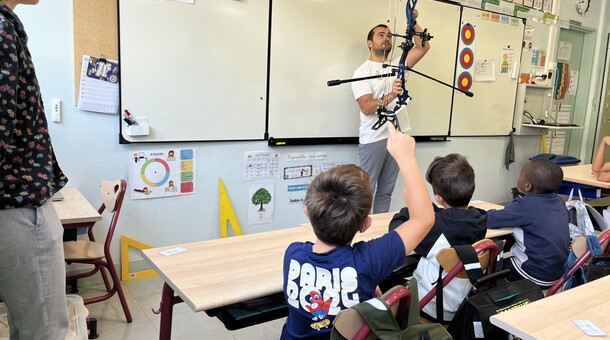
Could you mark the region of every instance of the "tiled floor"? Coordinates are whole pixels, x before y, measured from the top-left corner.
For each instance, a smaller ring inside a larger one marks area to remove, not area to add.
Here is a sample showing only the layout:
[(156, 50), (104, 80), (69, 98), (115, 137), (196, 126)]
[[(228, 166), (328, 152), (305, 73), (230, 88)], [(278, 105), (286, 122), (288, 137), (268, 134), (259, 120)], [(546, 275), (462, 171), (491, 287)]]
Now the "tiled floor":
[[(98, 323), (99, 340), (120, 340), (127, 339), (140, 340), (159, 339), (159, 323), (160, 317), (152, 312), (152, 309), (158, 309), (161, 298), (161, 293), (163, 282), (159, 276), (141, 278), (122, 282), (124, 290), (133, 319), (133, 323), (127, 323), (117, 294), (107, 301), (87, 305), (90, 317), (96, 318)], [(280, 334), (285, 318), (234, 331), (228, 331), (218, 319), (209, 317), (204, 313), (195, 313), (183, 302), (174, 306), (172, 333), (172, 339), (176, 340), (193, 339), (244, 340), (258, 340), (279, 339)], [(105, 291), (103, 284), (99, 285), (79, 287), (79, 295), (85, 298), (100, 295)]]

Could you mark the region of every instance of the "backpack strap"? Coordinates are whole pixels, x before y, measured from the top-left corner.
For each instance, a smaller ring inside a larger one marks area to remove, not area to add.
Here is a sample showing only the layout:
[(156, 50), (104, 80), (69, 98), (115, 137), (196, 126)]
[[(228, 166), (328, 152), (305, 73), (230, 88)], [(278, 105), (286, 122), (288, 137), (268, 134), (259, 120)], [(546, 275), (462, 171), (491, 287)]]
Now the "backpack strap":
[(457, 253), (463, 264), (470, 281), (473, 286), (477, 283), (478, 280), (484, 276), (484, 274), (479, 261), (478, 256), (474, 248), (470, 245), (461, 245), (453, 247)]
[[(568, 196), (568, 201), (571, 201), (573, 197), (574, 192), (574, 188), (573, 187), (570, 191), (569, 198)], [(582, 196), (581, 190), (579, 189), (578, 188), (578, 192), (580, 200), (580, 201), (584, 202), (584, 200)]]
[(436, 317), (437, 321), (441, 324), (445, 322), (444, 317), (444, 312), (443, 287), (443, 283), (442, 285), (443, 277), (442, 275), (443, 271), (443, 267), (439, 265), (439, 273), (435, 288), (436, 292)]
[(407, 327), (419, 324), (420, 322), (419, 309), (419, 305), (418, 284), (416, 278), (412, 277), (407, 284), (408, 289), (409, 288), (411, 296), (408, 316), (408, 320)]
[(400, 336), (401, 330), (393, 314), (389, 305), (381, 298), (373, 298), (351, 307), (358, 311), (360, 315), (375, 334), (382, 339), (396, 339)]
[(592, 235), (586, 235), (587, 242), (590, 252), (591, 258), (602, 255), (601, 246), (597, 237), (598, 236)]
[[(471, 245), (459, 245), (453, 247), (462, 262), (471, 283), (474, 286), (477, 280), (484, 276), (476, 251)], [(444, 323), (444, 315), (443, 282), (442, 284), (443, 278), (442, 274), (444, 269), (440, 265), (438, 278), (436, 284), (436, 318), (439, 323)]]
[[(561, 290), (563, 291), (568, 290), (572, 288), (577, 277), (581, 282), (585, 282), (589, 281), (586, 279), (584, 270), (581, 266), (577, 268), (574, 272), (571, 277), (568, 278), (567, 275), (574, 264), (578, 259), (571, 249), (565, 265), (563, 280), (566, 282), (563, 286)], [(601, 246), (598, 239), (596, 235), (586, 235), (587, 244), (590, 252), (591, 259), (593, 259), (597, 256), (602, 256)]]
[(608, 224), (602, 215), (595, 208), (588, 204), (585, 204), (586, 209), (589, 215), (592, 219), (594, 223), (598, 226), (601, 231), (602, 231), (609, 228)]

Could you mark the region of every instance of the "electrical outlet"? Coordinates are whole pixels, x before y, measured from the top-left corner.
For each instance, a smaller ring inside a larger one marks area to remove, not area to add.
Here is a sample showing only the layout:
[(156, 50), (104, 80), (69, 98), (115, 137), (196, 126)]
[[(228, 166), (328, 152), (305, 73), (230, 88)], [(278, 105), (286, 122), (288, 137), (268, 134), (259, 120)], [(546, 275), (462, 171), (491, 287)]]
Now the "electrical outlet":
[(61, 100), (56, 98), (52, 100), (52, 118), (53, 122), (61, 122), (62, 120), (62, 113)]

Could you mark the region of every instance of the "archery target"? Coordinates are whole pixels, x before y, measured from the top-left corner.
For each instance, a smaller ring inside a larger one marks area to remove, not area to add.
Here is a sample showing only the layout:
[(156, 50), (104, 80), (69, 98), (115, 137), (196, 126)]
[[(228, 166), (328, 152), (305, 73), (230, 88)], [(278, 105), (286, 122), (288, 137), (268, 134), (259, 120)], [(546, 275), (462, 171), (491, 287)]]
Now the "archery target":
[(152, 158), (145, 162), (142, 166), (140, 174), (143, 182), (152, 187), (157, 187), (163, 185), (168, 179), (170, 175), (170, 168), (168, 164), (163, 160), (159, 158)]
[(471, 88), (472, 84), (472, 77), (470, 73), (468, 72), (462, 72), (458, 77), (458, 87), (460, 90), (467, 91)]
[(468, 23), (463, 26), (461, 32), (461, 39), (464, 44), (468, 45), (472, 44), (475, 38), (475, 31), (474, 27), (470, 24)]
[(462, 68), (467, 69), (468, 69), (473, 65), (474, 57), (472, 50), (469, 48), (465, 48), (461, 51), (460, 56), (460, 64)]

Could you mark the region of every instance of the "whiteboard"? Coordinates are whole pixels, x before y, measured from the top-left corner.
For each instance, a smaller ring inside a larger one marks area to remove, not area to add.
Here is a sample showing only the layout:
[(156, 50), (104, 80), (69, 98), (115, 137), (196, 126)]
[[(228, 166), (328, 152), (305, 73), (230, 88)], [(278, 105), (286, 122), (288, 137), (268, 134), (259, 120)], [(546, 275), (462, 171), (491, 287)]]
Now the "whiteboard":
[[(460, 76), (464, 72), (470, 73), (473, 78), (472, 86), (469, 90), (475, 94), (473, 98), (462, 96), (455, 96), (453, 104), (453, 111), (451, 125), (451, 136), (501, 135), (508, 135), (512, 130), (513, 117), (517, 86), (517, 80), (519, 72), (515, 72), (501, 73), (501, 69), (503, 57), (503, 48), (511, 48), (513, 52), (513, 61), (519, 61), (521, 57), (521, 48), (524, 30), (524, 24), (522, 19), (465, 7), (463, 10), (460, 30), (470, 23), (474, 29), (474, 39), (470, 45), (465, 45), (461, 40), (457, 58), (464, 47), (470, 48), (474, 56), (474, 63), (468, 70), (459, 63), (456, 64), (456, 85)], [(477, 62), (482, 62), (483, 67), (488, 66), (495, 79), (490, 81), (477, 81), (482, 78), (477, 76)]]
[[(336, 0), (261, 0), (239, 1), (205, 0), (189, 4), (177, 1), (143, 0), (119, 0), (119, 37), (121, 76), (121, 111), (128, 110), (136, 117), (149, 119), (150, 135), (130, 137), (125, 123), (121, 121), (121, 136), (127, 142), (220, 141), (291, 139), (310, 141), (303, 144), (357, 142), (359, 121), (359, 108), (353, 96), (350, 83), (328, 88), (326, 81), (351, 78), (355, 69), (370, 56), (365, 42), (368, 31), (378, 23), (388, 23), (393, 32), (403, 34), (405, 26), (404, 1)], [(506, 135), (511, 130), (517, 79), (497, 77), (494, 82), (474, 82), (471, 90), (476, 96), (471, 98), (409, 71), (406, 85), (412, 99), (407, 108), (413, 129), (410, 134), (418, 136)], [(457, 3), (427, 0), (420, 0), (417, 6), (419, 13), (418, 22), (432, 34), (431, 50), (413, 69), (448, 83), (455, 84), (458, 70), (459, 28), (465, 22), (475, 23), (477, 30), (475, 57), (499, 60), (502, 46), (515, 46), (515, 56), (519, 55), (524, 25), (501, 24), (480, 18), (484, 11), (461, 7)], [(394, 57), (400, 56), (399, 41), (394, 42)]]
[[(327, 80), (352, 78), (353, 72), (370, 56), (366, 41), (368, 31), (379, 23), (387, 23), (394, 33), (404, 34), (406, 18), (404, 10), (405, 1), (396, 2), (401, 7), (389, 8), (390, 1), (350, 0), (318, 1), (303, 0), (282, 0), (273, 2), (272, 14), (269, 95), (269, 137), (276, 138), (358, 137), (359, 109), (352, 92), (350, 82), (332, 88), (327, 86)], [(456, 30), (459, 24), (460, 6), (428, 0), (419, 0), (417, 7), (419, 14), (418, 22), (434, 36), (429, 53), (413, 69), (452, 84), (457, 43)], [(407, 106), (413, 129), (410, 133), (414, 135), (447, 135), (449, 130), (452, 90), (413, 73), (408, 73), (407, 88), (413, 100)], [(394, 41), (393, 57), (399, 57), (401, 52), (398, 46), (402, 39)]]
[[(451, 85), (453, 84), (458, 36), (456, 30), (460, 22), (461, 7), (446, 3), (420, 0), (416, 6), (421, 15), (417, 20), (423, 30), (427, 28), (434, 38), (430, 41), (431, 47), (427, 54), (415, 65), (413, 69)], [(407, 108), (412, 128), (409, 134), (416, 136), (447, 136), (449, 132), (452, 101), (454, 90), (410, 71), (407, 75), (407, 88), (412, 99)], [(455, 96), (465, 96), (456, 91)]]
[(119, 35), (121, 78), (121, 111), (127, 109), (134, 116), (148, 118), (150, 129), (149, 136), (128, 136), (125, 123), (121, 123), (121, 136), (129, 142), (163, 141), (247, 140), (264, 139), (266, 112), (267, 59), (269, 4), (267, 0), (232, 1), (210, 0), (200, 1), (190, 4), (174, 1), (144, 0), (119, 0)]

